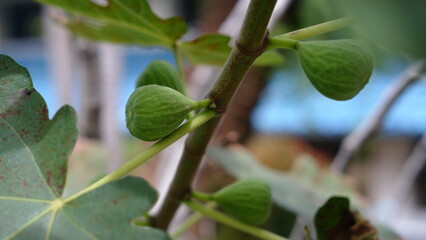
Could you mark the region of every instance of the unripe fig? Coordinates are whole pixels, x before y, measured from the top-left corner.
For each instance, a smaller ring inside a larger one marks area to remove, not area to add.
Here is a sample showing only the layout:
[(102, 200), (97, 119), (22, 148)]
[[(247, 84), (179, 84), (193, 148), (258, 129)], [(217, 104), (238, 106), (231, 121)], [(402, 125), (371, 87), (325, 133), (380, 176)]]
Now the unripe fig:
[(174, 67), (169, 63), (165, 61), (161, 60), (155, 60), (148, 65), (138, 78), (136, 84), (136, 88), (147, 85), (154, 84), (169, 87), (183, 94), (184, 94), (184, 87), (178, 73)]
[(349, 100), (358, 94), (368, 82), (373, 70), (373, 56), (368, 46), (360, 41), (347, 39), (341, 40), (315, 41), (300, 42), (297, 49), (302, 66), (307, 76), (316, 89), (325, 96), (337, 100)]
[(205, 100), (197, 102), (186, 97), (177, 91), (168, 87), (156, 85), (147, 85), (145, 86), (139, 87), (132, 93), (127, 102), (126, 107), (126, 125), (132, 135), (142, 140), (149, 141), (154, 141), (162, 138), (173, 132), (183, 121), (189, 112), (206, 107)]
[(251, 179), (242, 180), (225, 187), (217, 192), (213, 196), (213, 200), (216, 201), (220, 208), (225, 212), (242, 222), (255, 225), (263, 223), (269, 216), (272, 202), (271, 197), (271, 190), (269, 186), (260, 181)]

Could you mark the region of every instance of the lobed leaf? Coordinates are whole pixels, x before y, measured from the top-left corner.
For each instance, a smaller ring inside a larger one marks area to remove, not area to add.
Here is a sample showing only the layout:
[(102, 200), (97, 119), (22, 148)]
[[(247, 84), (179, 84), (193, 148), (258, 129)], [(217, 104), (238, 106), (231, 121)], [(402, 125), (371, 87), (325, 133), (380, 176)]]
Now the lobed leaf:
[[(52, 120), (48, 120), (48, 111), (45, 101), (33, 87), (31, 79), (27, 70), (6, 56), (0, 54), (0, 137), (1, 141), (0, 150), (0, 180), (0, 189), (7, 189), (14, 192), (12, 195), (21, 197), (37, 190), (36, 186), (45, 180), (46, 186), (54, 197), (60, 196), (63, 191), (67, 169), (67, 160), (73, 148), (77, 138), (76, 115), (73, 109), (69, 106), (62, 107), (56, 114)], [(43, 181), (39, 182), (35, 180), (37, 170), (41, 173)], [(16, 187), (17, 186), (25, 186), (24, 190)], [(8, 162), (8, 159), (13, 159), (13, 162)], [(18, 193), (18, 189), (23, 191)]]
[(163, 46), (171, 48), (176, 41), (187, 31), (187, 27), (184, 21), (178, 17), (174, 17), (167, 19), (161, 19), (154, 14), (146, 0), (108, 0), (107, 5), (102, 6), (88, 0), (38, 0), (39, 2), (59, 7), (71, 13), (72, 17), (66, 21), (66, 25), (75, 33), (94, 40), (101, 40), (120, 43)]
[(109, 183), (68, 202), (61, 198), (65, 182), (67, 166), (67, 160), (77, 139), (76, 116), (74, 110), (69, 106), (62, 107), (52, 120), (48, 120), (48, 111), (45, 101), (33, 87), (29, 72), (7, 56), (0, 55), (0, 215), (0, 239), (7, 239), (143, 239), (164, 240), (169, 239), (165, 233), (156, 229), (135, 227), (130, 224), (134, 218), (146, 212), (155, 202), (157, 195), (147, 182), (140, 178), (128, 177), (118, 181)]

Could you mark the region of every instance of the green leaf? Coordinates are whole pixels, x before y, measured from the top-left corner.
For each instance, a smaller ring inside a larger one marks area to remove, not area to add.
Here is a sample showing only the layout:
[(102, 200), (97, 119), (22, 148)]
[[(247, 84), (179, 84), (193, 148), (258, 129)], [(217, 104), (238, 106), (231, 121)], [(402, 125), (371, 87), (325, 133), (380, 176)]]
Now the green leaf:
[[(229, 44), (231, 38), (228, 36), (220, 34), (205, 34), (191, 41), (178, 43), (179, 49), (186, 58), (191, 62), (195, 64), (204, 64), (220, 66), (224, 65), (231, 51)], [(281, 65), (283, 61), (282, 57), (276, 52), (269, 51), (264, 53), (259, 57), (255, 61), (254, 65), (259, 66), (274, 66)]]
[[(63, 205), (60, 201), (53, 198), (42, 200), (36, 197), (12, 198), (5, 196), (0, 196), (0, 219), (8, 219), (0, 224), (0, 238), (5, 239), (109, 239), (143, 239), (164, 240), (169, 239), (165, 233), (156, 229), (142, 228), (131, 225), (133, 219), (149, 210), (157, 198), (156, 192), (143, 179), (129, 176), (121, 180), (107, 184)], [(46, 194), (46, 198), (50, 197)]]
[[(24, 197), (32, 192), (36, 192), (39, 183), (52, 190), (42, 192), (49, 192), (54, 196), (60, 196), (63, 191), (67, 169), (67, 160), (73, 148), (78, 134), (76, 126), (76, 114), (70, 106), (64, 106), (58, 111), (52, 120), (48, 120), (48, 111), (45, 101), (33, 87), (31, 79), (27, 70), (17, 64), (9, 57), (0, 54), (0, 137), (1, 141), (0, 150), (0, 167), (0, 176), (0, 189), (8, 189), (16, 197)], [(44, 180), (36, 181), (37, 175), (35, 175), (37, 165), (42, 166), (39, 170)], [(14, 159), (10, 166), (5, 165), (9, 159)], [(19, 189), (16, 185), (26, 186), (26, 188)]]
[(225, 63), (227, 58), (231, 51), (231, 47), (228, 45), (231, 38), (228, 36), (220, 34), (207, 34), (199, 37), (193, 40), (186, 42), (182, 42), (178, 44), (179, 49), (182, 53), (189, 61), (193, 63), (215, 65), (221, 66)]
[(146, 212), (156, 200), (157, 194), (144, 180), (133, 177), (128, 177), (116, 182), (109, 183), (70, 201), (60, 198), (62, 193), (66, 174), (66, 163), (77, 138), (76, 119), (74, 110), (69, 106), (62, 107), (51, 121), (49, 120), (46, 104), (41, 96), (33, 87), (29, 73), (26, 69), (20, 66), (9, 57), (0, 54), (0, 215), (0, 239), (154, 239), (169, 239), (164, 232), (155, 229), (134, 227), (130, 223), (136, 217)]
[(371, 225), (368, 221), (364, 220), (361, 215), (350, 210), (350, 202), (348, 198), (333, 196), (324, 205), (320, 207), (315, 216), (314, 222), (315, 224), (318, 240), (338, 240), (342, 239), (363, 240), (377, 240), (378, 236), (377, 229)]
[(255, 66), (281, 66), (284, 64), (284, 60), (282, 56), (278, 53), (274, 51), (269, 51), (262, 53), (262, 55), (257, 58), (254, 63)]
[(73, 16), (64, 23), (75, 33), (94, 40), (101, 40), (120, 43), (148, 45), (157, 45), (171, 48), (176, 41), (187, 31), (187, 27), (184, 21), (178, 17), (174, 17), (167, 19), (161, 19), (154, 14), (146, 0), (109, 0), (108, 5), (104, 6), (99, 5), (87, 0), (38, 0), (39, 2), (59, 7), (71, 13)]
[(218, 163), (234, 176), (239, 179), (243, 179), (252, 178), (260, 180), (266, 183), (271, 187), (273, 200), (280, 206), (290, 210), (307, 219), (312, 219), (318, 207), (318, 202), (324, 201), (329, 197), (337, 194), (349, 196), (354, 202), (357, 207), (360, 201), (356, 192), (344, 182), (343, 178), (330, 171), (323, 170), (308, 156), (303, 156), (296, 160), (292, 170), (288, 172), (283, 172), (269, 168), (259, 163), (245, 148), (240, 148), (234, 150), (230, 149), (214, 147), (210, 147), (207, 152), (208, 156)]

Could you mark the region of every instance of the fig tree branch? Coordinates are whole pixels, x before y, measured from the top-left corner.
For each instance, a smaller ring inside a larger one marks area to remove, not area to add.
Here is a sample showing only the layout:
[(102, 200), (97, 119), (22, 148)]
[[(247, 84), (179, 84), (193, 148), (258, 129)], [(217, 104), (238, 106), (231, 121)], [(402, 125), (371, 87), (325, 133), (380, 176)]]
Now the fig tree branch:
[[(240, 83), (256, 58), (262, 54), (267, 45), (267, 26), (276, 2), (276, 0), (252, 0), (250, 4), (244, 20), (242, 28), (230, 55), (221, 72), (213, 88), (208, 95), (216, 107), (215, 111), (221, 113), (225, 112), (230, 101)], [(164, 202), (158, 213), (152, 220), (152, 224), (157, 228), (167, 229), (177, 209), (186, 196), (190, 192), (191, 184), (198, 169), (207, 146), (220, 119), (220, 117), (211, 120), (197, 130), (191, 133), (186, 141), (185, 147), (175, 175)]]

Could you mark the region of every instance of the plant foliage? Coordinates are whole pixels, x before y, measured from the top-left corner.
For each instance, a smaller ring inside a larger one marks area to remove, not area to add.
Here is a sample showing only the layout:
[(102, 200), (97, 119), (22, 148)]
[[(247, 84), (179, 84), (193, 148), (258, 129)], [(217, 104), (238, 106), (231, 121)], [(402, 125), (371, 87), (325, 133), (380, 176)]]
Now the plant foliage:
[(28, 71), (6, 55), (0, 55), (0, 118), (0, 220), (0, 239), (136, 239), (140, 237), (147, 239), (169, 239), (165, 233), (156, 229), (134, 227), (131, 223), (134, 218), (148, 211), (155, 202), (157, 197), (155, 190), (144, 180), (136, 177), (127, 177), (118, 181), (109, 183), (103, 186), (69, 201), (61, 198), (63, 192), (67, 170), (67, 160), (74, 146), (78, 132), (76, 128), (76, 116), (74, 110), (69, 106), (65, 106), (58, 111), (52, 120), (48, 120), (48, 112), (46, 104), (42, 97), (34, 88)]

